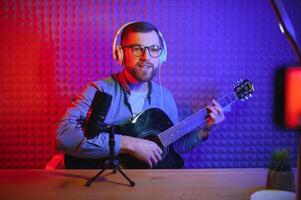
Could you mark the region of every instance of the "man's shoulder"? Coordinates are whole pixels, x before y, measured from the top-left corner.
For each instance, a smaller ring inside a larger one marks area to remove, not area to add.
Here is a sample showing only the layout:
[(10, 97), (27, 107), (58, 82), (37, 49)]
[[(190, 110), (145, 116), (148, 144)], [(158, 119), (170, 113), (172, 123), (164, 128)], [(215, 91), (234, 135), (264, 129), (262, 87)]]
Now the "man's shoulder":
[(111, 77), (113, 76), (110, 76), (99, 80), (93, 81), (95, 82), (90, 83), (90, 85), (98, 89), (99, 90), (106, 91), (106, 90), (116, 86), (117, 82)]
[(98, 90), (104, 92), (109, 93), (109, 94), (116, 89), (117, 86), (118, 88), (116, 81), (111, 77), (105, 77), (107, 78), (100, 79), (93, 82), (88, 83), (83, 90), (83, 95), (87, 96), (94, 95), (94, 93)]

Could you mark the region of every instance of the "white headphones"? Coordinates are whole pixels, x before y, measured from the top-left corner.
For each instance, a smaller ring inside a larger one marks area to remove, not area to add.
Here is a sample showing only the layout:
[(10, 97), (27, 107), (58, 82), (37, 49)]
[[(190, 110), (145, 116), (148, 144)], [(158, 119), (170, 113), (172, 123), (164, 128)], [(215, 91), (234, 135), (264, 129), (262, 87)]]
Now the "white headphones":
[[(125, 24), (119, 28), (114, 37), (112, 48), (112, 53), (114, 61), (115, 60), (120, 64), (122, 65), (123, 63), (123, 56), (124, 58), (123, 51), (121, 45), (116, 45), (118, 37), (123, 30), (129, 25), (138, 22), (136, 21), (133, 22), (130, 22)], [(163, 44), (163, 51), (160, 56), (161, 63), (165, 62), (167, 59), (167, 47), (164, 39), (162, 33), (158, 30), (156, 30), (157, 33), (161, 39), (161, 40)]]

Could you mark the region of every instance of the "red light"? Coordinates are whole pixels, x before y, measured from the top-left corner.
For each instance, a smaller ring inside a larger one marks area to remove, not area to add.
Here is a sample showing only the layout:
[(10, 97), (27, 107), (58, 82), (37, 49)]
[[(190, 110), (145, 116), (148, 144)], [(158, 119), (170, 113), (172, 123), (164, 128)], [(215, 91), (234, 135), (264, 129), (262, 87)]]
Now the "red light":
[(301, 126), (301, 67), (294, 67), (286, 70), (285, 79), (285, 121), (286, 127), (291, 128), (300, 128)]

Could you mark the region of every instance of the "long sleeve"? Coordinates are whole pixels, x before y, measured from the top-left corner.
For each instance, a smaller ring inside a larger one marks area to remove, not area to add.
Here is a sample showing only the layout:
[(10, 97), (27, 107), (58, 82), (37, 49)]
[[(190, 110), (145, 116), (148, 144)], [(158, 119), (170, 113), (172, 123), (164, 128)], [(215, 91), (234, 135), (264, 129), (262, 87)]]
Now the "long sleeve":
[[(94, 85), (90, 84), (77, 98), (72, 101), (72, 104), (58, 124), (56, 139), (57, 143), (57, 149), (65, 152), (75, 156), (89, 158), (98, 158), (105, 157), (109, 155), (109, 144), (108, 146), (109, 137), (108, 133), (100, 133), (95, 137), (91, 139), (87, 139), (84, 135), (84, 133), (78, 121), (81, 117), (85, 117), (89, 109), (91, 103), (93, 99), (94, 95), (98, 88)], [(118, 155), (120, 150), (121, 136), (116, 134), (115, 137), (115, 155)]]

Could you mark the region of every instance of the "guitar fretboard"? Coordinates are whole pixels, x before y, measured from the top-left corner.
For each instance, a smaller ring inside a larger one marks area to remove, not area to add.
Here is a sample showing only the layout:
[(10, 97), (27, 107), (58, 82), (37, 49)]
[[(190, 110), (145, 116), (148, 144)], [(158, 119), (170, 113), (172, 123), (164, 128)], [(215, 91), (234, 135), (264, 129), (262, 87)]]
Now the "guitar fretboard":
[[(164, 147), (166, 147), (174, 142), (184, 135), (188, 133), (199, 126), (205, 123), (208, 118), (208, 112), (206, 107), (199, 111), (180, 122), (178, 123), (174, 126), (161, 133), (158, 135)], [(223, 108), (233, 103), (237, 98), (236, 94), (233, 92), (217, 100), (218, 102)]]

